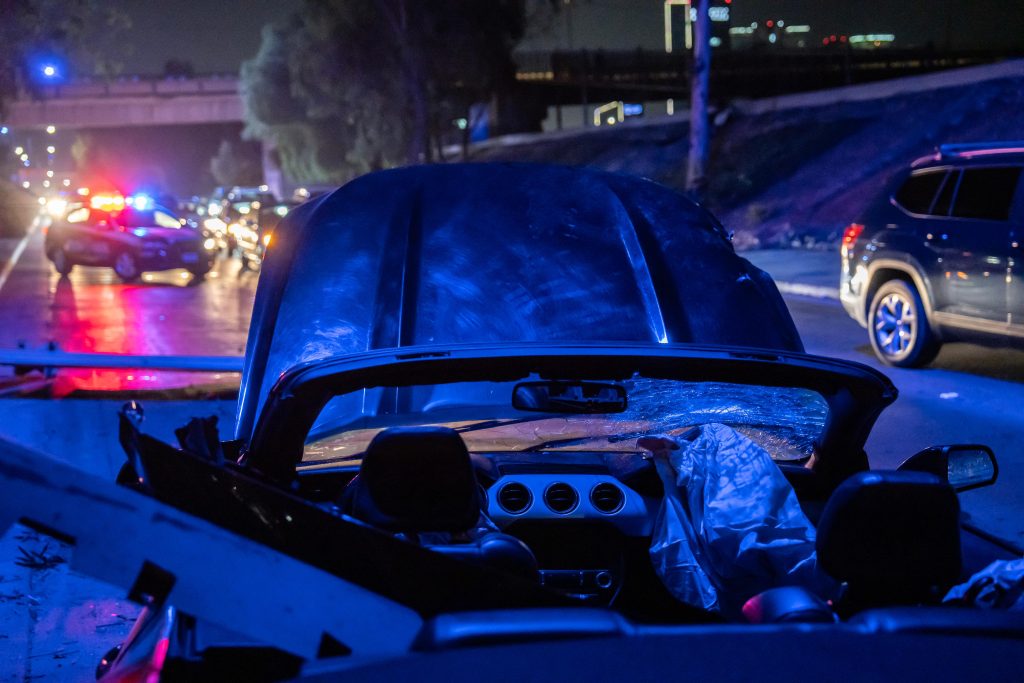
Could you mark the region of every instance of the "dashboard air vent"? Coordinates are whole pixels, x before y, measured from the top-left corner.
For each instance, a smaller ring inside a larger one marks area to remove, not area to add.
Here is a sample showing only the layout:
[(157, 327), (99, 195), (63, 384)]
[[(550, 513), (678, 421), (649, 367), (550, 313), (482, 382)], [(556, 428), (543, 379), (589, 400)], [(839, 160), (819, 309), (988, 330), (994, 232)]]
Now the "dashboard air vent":
[(532, 495), (527, 487), (519, 483), (513, 482), (504, 485), (498, 492), (496, 500), (501, 508), (505, 511), (511, 514), (519, 514), (524, 512), (529, 508), (532, 503)]
[(544, 501), (548, 508), (557, 513), (564, 514), (568, 513), (575, 509), (579, 501), (579, 496), (575, 489), (568, 484), (559, 482), (549, 485), (544, 493)]
[(603, 513), (608, 514), (612, 514), (617, 512), (623, 507), (625, 500), (622, 490), (618, 486), (605, 482), (594, 486), (590, 494), (590, 501), (594, 508)]

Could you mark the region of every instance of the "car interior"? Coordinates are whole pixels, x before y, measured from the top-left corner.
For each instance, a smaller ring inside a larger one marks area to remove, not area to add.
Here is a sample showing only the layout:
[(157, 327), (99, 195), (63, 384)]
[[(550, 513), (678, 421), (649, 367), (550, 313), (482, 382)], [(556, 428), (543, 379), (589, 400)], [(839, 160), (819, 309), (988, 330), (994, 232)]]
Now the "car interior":
[[(649, 560), (650, 535), (663, 490), (652, 462), (633, 453), (577, 453), (562, 461), (535, 453), (470, 453), (456, 431), (441, 427), (395, 427), (382, 431), (372, 440), (357, 471), (344, 467), (299, 472), (300, 494), (323, 505), (336, 505), (341, 513), (440, 553), (528, 578), (583, 605), (609, 607), (638, 622), (667, 622), (692, 617), (692, 609), (682, 609), (660, 581)], [(756, 623), (847, 618), (870, 609), (909, 605), (938, 605), (949, 588), (992, 560), (1013, 557), (1008, 551), (974, 537), (963, 542), (958, 498), (951, 486), (934, 475), (921, 472), (871, 471), (853, 475), (830, 494), (815, 482), (814, 472), (802, 466), (779, 464), (798, 495), (804, 511), (816, 525), (818, 562), (827, 575), (844, 584), (843, 596), (830, 606), (806, 590), (780, 586), (776, 595), (757, 596), (743, 618)]]

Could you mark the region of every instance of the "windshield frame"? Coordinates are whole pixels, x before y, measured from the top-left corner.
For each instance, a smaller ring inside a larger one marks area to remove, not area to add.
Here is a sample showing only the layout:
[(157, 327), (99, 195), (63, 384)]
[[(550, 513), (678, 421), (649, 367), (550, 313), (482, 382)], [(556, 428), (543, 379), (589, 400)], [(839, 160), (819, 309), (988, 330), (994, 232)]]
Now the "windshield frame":
[(470, 381), (516, 381), (533, 375), (561, 379), (623, 380), (638, 375), (688, 381), (717, 381), (748, 385), (806, 388), (818, 392), (829, 406), (818, 449), (808, 466), (837, 481), (868, 466), (863, 446), (877, 417), (897, 397), (897, 389), (884, 374), (858, 363), (794, 352), (731, 347), (661, 344), (485, 344), (413, 347), (370, 352), (301, 364), (282, 374), (269, 393), (243, 457), (244, 462), (275, 478), (290, 482), (303, 455), (305, 441), (322, 408), (331, 397), (364, 388)]

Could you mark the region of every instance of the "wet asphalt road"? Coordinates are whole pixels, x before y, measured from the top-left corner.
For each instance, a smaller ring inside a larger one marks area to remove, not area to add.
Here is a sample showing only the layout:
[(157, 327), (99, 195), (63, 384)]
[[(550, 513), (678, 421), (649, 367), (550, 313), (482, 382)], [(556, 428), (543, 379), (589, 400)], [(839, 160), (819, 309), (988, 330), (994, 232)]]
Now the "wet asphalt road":
[(994, 486), (961, 493), (961, 504), (980, 526), (1024, 547), (1024, 372), (1024, 352), (1008, 349), (989, 349), (962, 343), (944, 345), (939, 357), (927, 368), (911, 370), (892, 368), (878, 362), (870, 350), (867, 332), (846, 315), (838, 301), (791, 296), (785, 297), (808, 352), (860, 362), (876, 368), (890, 377), (899, 390), (899, 399), (882, 413), (866, 445), (872, 467), (893, 468), (907, 457), (928, 446), (961, 443), (983, 443), (993, 448), (1000, 467), (999, 479)]
[[(12, 348), (22, 341), (30, 348), (39, 348), (54, 340), (62, 350), (141, 354), (239, 355), (243, 353), (258, 273), (241, 270), (237, 260), (219, 260), (214, 270), (198, 283), (184, 269), (146, 274), (138, 283), (123, 284), (109, 268), (76, 267), (69, 277), (60, 278), (44, 255), (42, 229), (37, 229), (30, 237), (19, 260), (0, 289), (0, 348)], [(6, 263), (18, 240), (3, 240), (0, 246), (0, 263)]]

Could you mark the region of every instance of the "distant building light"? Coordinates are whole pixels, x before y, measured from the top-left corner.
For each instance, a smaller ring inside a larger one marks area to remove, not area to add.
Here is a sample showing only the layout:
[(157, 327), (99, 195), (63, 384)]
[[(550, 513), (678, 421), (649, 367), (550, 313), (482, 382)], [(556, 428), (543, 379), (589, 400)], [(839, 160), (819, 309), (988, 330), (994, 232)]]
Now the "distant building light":
[(44, 76), (48, 78), (52, 78), (57, 75), (57, 71), (56, 67), (50, 64), (48, 64), (42, 67), (42, 72)]
[(708, 9), (710, 21), (717, 22), (730, 22), (730, 8), (726, 6), (712, 6)]
[(669, 98), (666, 102), (666, 111), (668, 115), (674, 115), (674, 98)]
[(46, 171), (46, 175), (48, 178), (52, 178), (54, 175), (54, 171), (51, 169)]
[(853, 35), (849, 37), (849, 42), (852, 44), (875, 43), (892, 43), (895, 39), (895, 35), (890, 33), (884, 34), (875, 34)]
[(785, 26), (785, 22), (781, 19), (780, 18), (777, 22), (777, 26), (780, 28), (784, 28)]
[(644, 109), (643, 104), (635, 103), (624, 103), (623, 108), (623, 112), (625, 117), (638, 116), (644, 114)]
[(749, 35), (754, 33), (754, 29), (749, 27), (733, 27), (729, 29), (729, 35)]
[(721, 38), (717, 36), (713, 36), (709, 39), (709, 43), (711, 47), (717, 47), (721, 46), (722, 42)]
[(14, 150), (14, 154), (17, 155), (22, 155), (24, 152), (24, 148), (21, 146), (16, 146)]
[(769, 43), (774, 44), (777, 42), (777, 36), (775, 33), (771, 33), (768, 37)]
[(30, 181), (26, 180), (22, 182), (22, 186), (24, 189), (28, 189), (32, 186), (31, 185)]
[(601, 126), (603, 121), (610, 125), (624, 120), (625, 116), (624, 109), (624, 105), (622, 101), (614, 101), (595, 107), (593, 114), (594, 126)]
[(454, 123), (458, 129), (462, 130), (466, 130), (468, 127), (468, 120), (465, 118), (460, 117), (460, 118), (455, 119)]
[(43, 187), (45, 188), (49, 188), (51, 184), (50, 180), (44, 180), (42, 183)]
[(9, 134), (9, 128), (6, 126), (0, 126), (0, 134), (5, 135)]
[(47, 126), (46, 126), (45, 130), (47, 134), (55, 134), (57, 128), (53, 125), (49, 125)]
[(69, 187), (71, 183), (70, 179), (66, 178), (64, 179), (63, 179), (62, 183), (64, 187)]
[(769, 28), (773, 28), (774, 26), (774, 21), (772, 20), (767, 20), (765, 23), (766, 27)]
[(51, 145), (46, 148), (46, 151), (50, 154), (54, 154), (56, 150), (55, 146)]
[(693, 42), (693, 21), (694, 13), (691, 4), (691, 0), (664, 0), (664, 35), (665, 49), (666, 53), (672, 53), (674, 48), (673, 41), (673, 7), (679, 7), (683, 8), (682, 13), (684, 21), (683, 31), (684, 43), (684, 47), (688, 49), (692, 48)]
[(269, 186), (265, 184), (261, 184), (258, 188), (260, 192), (268, 192), (269, 190)]
[(751, 22), (750, 27), (752, 29), (756, 29), (758, 26), (758, 22), (754, 21), (755, 22)]
[(23, 162), (28, 160), (28, 155), (25, 153), (21, 153), (19, 158)]
[(790, 25), (785, 27), (785, 33), (806, 33), (810, 32), (811, 27), (808, 25)]

